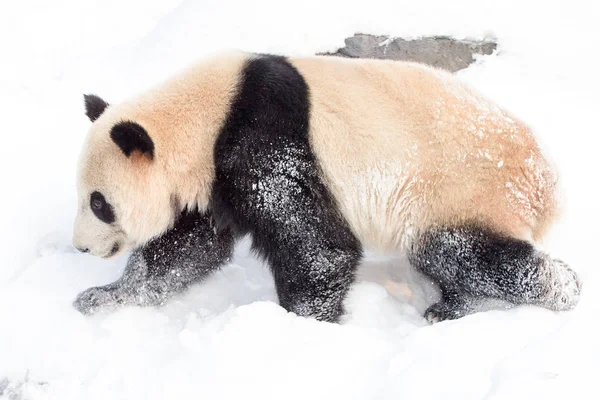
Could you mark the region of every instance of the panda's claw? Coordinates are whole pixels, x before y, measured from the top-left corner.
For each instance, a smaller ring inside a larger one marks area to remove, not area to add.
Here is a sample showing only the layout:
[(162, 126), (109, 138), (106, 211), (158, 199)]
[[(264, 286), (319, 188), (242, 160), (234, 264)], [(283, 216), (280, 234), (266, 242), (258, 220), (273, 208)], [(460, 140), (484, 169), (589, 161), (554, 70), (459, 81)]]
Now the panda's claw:
[(446, 294), (440, 301), (430, 306), (424, 313), (424, 317), (428, 322), (432, 324), (448, 320), (458, 319), (473, 312), (475, 308), (475, 301), (466, 295), (454, 294)]
[(438, 323), (446, 320), (459, 318), (461, 316), (458, 310), (448, 307), (450, 305), (448, 303), (441, 301), (434, 304), (426, 310), (424, 316), (427, 321), (432, 324)]

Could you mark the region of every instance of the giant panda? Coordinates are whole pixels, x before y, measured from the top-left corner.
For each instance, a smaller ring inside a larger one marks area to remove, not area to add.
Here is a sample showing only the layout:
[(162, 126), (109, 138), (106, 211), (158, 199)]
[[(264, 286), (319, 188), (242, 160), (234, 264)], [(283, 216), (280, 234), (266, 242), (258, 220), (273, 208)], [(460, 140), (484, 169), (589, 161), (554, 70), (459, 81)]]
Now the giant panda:
[(322, 321), (339, 322), (345, 311), (343, 304), (365, 250), (407, 255), (411, 266), (439, 285), (442, 299), (425, 311), (424, 317), (431, 322), (460, 318), (472, 312), (477, 301), (496, 298), (514, 305), (534, 305), (558, 311), (571, 309), (578, 303), (581, 281), (571, 267), (540, 250), (539, 243), (559, 213), (558, 175), (542, 152), (529, 126), (477, 92), (449, 72), (412, 62), (320, 56), (293, 57), (232, 51), (206, 57), (159, 84), (118, 104), (110, 104), (95, 95), (85, 95), (85, 111), (92, 123), (80, 155), (77, 177), (78, 207), (72, 244), (80, 251), (107, 258), (132, 250), (123, 278), (112, 284), (88, 289), (76, 298), (74, 305), (85, 314), (122, 304), (160, 304), (228, 261), (237, 237), (251, 236), (253, 249), (270, 265), (280, 305), (290, 312)]

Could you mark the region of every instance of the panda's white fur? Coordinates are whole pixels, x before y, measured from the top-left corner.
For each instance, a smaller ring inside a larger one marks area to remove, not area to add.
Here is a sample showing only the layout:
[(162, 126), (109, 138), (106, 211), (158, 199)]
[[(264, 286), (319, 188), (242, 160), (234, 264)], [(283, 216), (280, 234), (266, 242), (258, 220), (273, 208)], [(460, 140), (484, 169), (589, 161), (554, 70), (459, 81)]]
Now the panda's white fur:
[[(386, 251), (401, 251), (414, 230), (434, 223), (461, 222), (475, 219), (517, 238), (539, 239), (556, 214), (555, 175), (543, 156), (527, 126), (462, 83), (453, 74), (416, 63), (317, 56), (289, 59), (309, 85), (311, 102), (310, 131), (311, 142), (329, 187), (356, 235), (364, 245)], [(220, 127), (227, 114), (243, 64), (251, 54), (232, 52), (202, 61), (163, 83), (121, 104), (109, 106), (91, 128), (80, 161), (78, 182), (80, 201), (74, 240), (77, 246), (90, 248), (93, 254), (105, 255), (116, 234), (122, 250), (141, 245), (169, 228), (174, 218), (172, 203), (174, 198), (182, 205), (207, 207), (214, 173), (213, 146)], [(111, 125), (124, 120), (137, 121), (151, 133), (156, 149), (156, 160), (150, 163), (141, 156), (126, 159), (108, 136)], [(117, 209), (119, 234), (97, 222), (87, 206), (90, 187), (103, 190)]]
[(450, 73), (415, 63), (371, 60), (303, 58), (291, 60), (309, 84), (311, 95), (311, 140), (330, 187), (356, 234), (364, 244), (389, 251), (401, 249), (414, 230), (439, 223), (459, 224), (475, 219), (515, 238), (539, 239), (556, 213), (556, 175), (541, 153), (531, 132), (526, 125), (467, 86)]

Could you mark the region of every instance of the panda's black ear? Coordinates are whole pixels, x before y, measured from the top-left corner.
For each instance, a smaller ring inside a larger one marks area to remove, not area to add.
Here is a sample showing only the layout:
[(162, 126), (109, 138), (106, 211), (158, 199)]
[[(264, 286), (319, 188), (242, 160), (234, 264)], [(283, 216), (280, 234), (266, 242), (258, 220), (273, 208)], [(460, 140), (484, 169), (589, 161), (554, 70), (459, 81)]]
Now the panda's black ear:
[(135, 151), (138, 151), (145, 156), (152, 160), (154, 156), (154, 144), (147, 132), (141, 125), (131, 121), (123, 121), (114, 126), (111, 130), (110, 135), (113, 141), (117, 144), (124, 154), (128, 157)]
[(93, 94), (84, 94), (84, 99), (86, 114), (87, 117), (93, 122), (101, 116), (101, 115), (109, 105), (109, 104), (102, 99), (98, 96)]

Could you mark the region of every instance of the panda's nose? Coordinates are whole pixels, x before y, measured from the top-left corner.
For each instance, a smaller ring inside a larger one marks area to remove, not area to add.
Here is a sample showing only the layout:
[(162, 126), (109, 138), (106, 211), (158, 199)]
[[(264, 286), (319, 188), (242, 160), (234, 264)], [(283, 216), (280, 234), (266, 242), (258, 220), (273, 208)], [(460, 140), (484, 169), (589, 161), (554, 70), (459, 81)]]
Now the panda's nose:
[(78, 251), (82, 252), (83, 253), (88, 253), (89, 251), (89, 249), (88, 248), (84, 248), (76, 247)]

